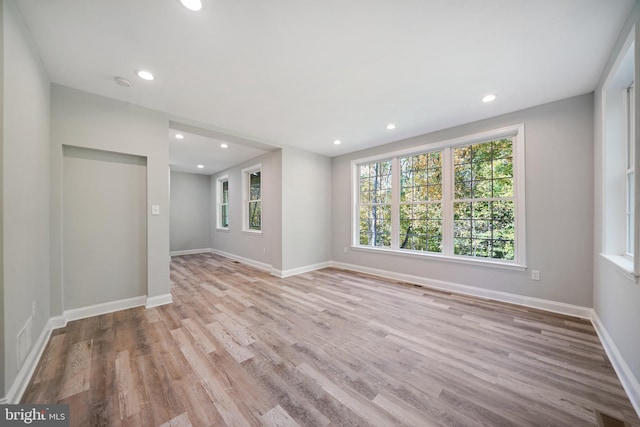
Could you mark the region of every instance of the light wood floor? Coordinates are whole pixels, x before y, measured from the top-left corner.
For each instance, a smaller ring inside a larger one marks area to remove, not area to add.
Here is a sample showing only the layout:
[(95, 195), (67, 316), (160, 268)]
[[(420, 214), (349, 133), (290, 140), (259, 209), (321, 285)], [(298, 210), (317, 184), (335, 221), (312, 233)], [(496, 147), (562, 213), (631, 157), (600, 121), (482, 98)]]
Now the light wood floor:
[(640, 422), (623, 390), (589, 321), (509, 305), (440, 292), (331, 268), (283, 280), (215, 255), (176, 256), (171, 263), (174, 304), (151, 309), (137, 308), (69, 323), (66, 328), (54, 331), (22, 402), (70, 404), (71, 425), (186, 426), (323, 426), (330, 425), (361, 426), (432, 426), (598, 426), (596, 411), (627, 421), (627, 425), (640, 426)]

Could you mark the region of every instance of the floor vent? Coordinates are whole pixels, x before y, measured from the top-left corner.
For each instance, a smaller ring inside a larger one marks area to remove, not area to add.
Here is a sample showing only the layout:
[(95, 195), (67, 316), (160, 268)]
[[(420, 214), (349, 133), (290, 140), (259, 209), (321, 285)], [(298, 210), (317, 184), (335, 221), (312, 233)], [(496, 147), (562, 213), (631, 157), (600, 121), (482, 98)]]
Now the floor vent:
[(17, 336), (17, 352), (18, 370), (20, 370), (28, 354), (32, 344), (32, 317), (29, 318), (24, 326), (20, 331)]
[(630, 424), (624, 421), (606, 414), (600, 412), (596, 410), (595, 412), (598, 424), (598, 427), (630, 427)]

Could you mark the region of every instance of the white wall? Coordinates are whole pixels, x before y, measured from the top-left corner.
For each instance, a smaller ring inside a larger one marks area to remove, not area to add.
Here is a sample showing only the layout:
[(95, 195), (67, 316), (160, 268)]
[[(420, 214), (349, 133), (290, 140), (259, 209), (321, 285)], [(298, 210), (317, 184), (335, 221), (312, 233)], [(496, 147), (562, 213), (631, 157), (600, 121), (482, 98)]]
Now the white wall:
[(80, 308), (146, 295), (147, 281), (146, 162), (146, 158), (68, 146), (64, 146), (63, 168), (63, 226), (64, 302), (65, 310)]
[(301, 150), (290, 148), (282, 148), (282, 271), (286, 274), (287, 270), (291, 270), (328, 262), (331, 258), (331, 158)]
[[(147, 297), (154, 297), (168, 294), (170, 285), (169, 272), (169, 224), (168, 121), (163, 115), (153, 111), (122, 102), (57, 85), (52, 85), (51, 120), (52, 155), (53, 168), (52, 185), (53, 222), (52, 233), (54, 255), (52, 259), (54, 264), (61, 263), (62, 245), (60, 230), (62, 219), (61, 193), (62, 185), (62, 146), (66, 145), (145, 157), (147, 161), (146, 215), (147, 227)], [(59, 271), (60, 276), (55, 277), (52, 286), (57, 296), (62, 294), (61, 287), (64, 282), (63, 272)], [(151, 214), (151, 205), (159, 205), (161, 214), (157, 216)], [(95, 227), (109, 226), (96, 220)]]
[[(604, 248), (603, 232), (606, 227), (604, 212), (606, 208), (603, 201), (603, 167), (605, 160), (603, 153), (603, 111), (602, 106), (603, 100), (601, 93), (604, 82), (621, 50), (624, 42), (632, 31), (632, 27), (640, 18), (640, 4), (636, 3), (622, 31), (595, 92), (595, 226), (594, 269), (593, 306), (598, 316), (630, 370), (635, 380), (637, 388), (640, 381), (640, 333), (638, 327), (640, 323), (640, 284), (635, 283), (631, 277), (622, 273), (600, 255)], [(636, 399), (640, 398), (640, 387), (636, 391)], [(636, 45), (640, 42), (636, 36)]]
[[(593, 194), (593, 96), (589, 94), (434, 133), (339, 157), (333, 159), (333, 260), (340, 262), (470, 286), (587, 307), (591, 307), (592, 300)], [(354, 250), (343, 253), (343, 247), (350, 247), (351, 223), (350, 164), (351, 160), (376, 154), (477, 133), (519, 123), (525, 123), (527, 263), (530, 269), (540, 270), (540, 281), (531, 281), (528, 271), (515, 271), (397, 255), (390, 255)]]
[(50, 86), (43, 66), (16, 4), (14, 0), (4, 0), (3, 5), (3, 19), (4, 77), (2, 82), (4, 94), (2, 171), (3, 175), (3, 199), (4, 305), (3, 309), (4, 323), (4, 395), (9, 390), (17, 375), (16, 336), (31, 315), (33, 301), (37, 311), (34, 321), (32, 334), (34, 341), (42, 331), (49, 317), (49, 170), (49, 138)]
[[(211, 176), (210, 181), (212, 205), (216, 203), (216, 178), (223, 176), (228, 176), (229, 188), (229, 230), (217, 230), (217, 209), (213, 207), (213, 213), (211, 217), (211, 248), (252, 261), (265, 268), (271, 268), (277, 256), (275, 252), (280, 245), (280, 209), (279, 205), (280, 195), (281, 171), (278, 167), (280, 152), (279, 150), (258, 157)], [(257, 165), (262, 164), (262, 234), (242, 232), (242, 169)]]
[(171, 252), (208, 248), (210, 247), (211, 222), (212, 206), (210, 185), (215, 185), (215, 182), (211, 183), (210, 176), (206, 175), (176, 172), (172, 171), (170, 175), (170, 248)]

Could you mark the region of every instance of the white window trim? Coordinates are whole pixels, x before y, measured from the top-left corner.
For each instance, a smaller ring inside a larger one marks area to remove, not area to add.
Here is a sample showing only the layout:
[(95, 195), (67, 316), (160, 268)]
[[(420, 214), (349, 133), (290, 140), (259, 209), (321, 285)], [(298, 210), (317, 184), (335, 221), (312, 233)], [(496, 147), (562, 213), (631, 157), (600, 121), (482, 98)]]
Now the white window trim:
[[(242, 229), (243, 233), (258, 235), (262, 235), (263, 219), (263, 210), (264, 206), (262, 202), (263, 198), (263, 192), (264, 188), (263, 184), (262, 167), (262, 163), (241, 170), (242, 182), (242, 195), (243, 199), (242, 208), (242, 215), (243, 219), (242, 224)], [(261, 190), (260, 194), (261, 196), (259, 200), (261, 204), (260, 217), (261, 230), (254, 230), (249, 228), (249, 200), (250, 196), (249, 191), (249, 186), (250, 182), (249, 175), (256, 172), (261, 172)]]
[[(223, 205), (223, 183), (225, 182), (229, 183), (229, 176), (227, 175), (216, 178), (216, 226), (217, 230), (225, 231), (229, 231), (229, 224), (225, 228), (222, 224), (221, 209)], [(229, 201), (225, 204), (229, 207)]]
[[(524, 123), (515, 125), (409, 148), (353, 160), (351, 164), (351, 248), (357, 250), (447, 261), (522, 271), (527, 268), (526, 262), (525, 191), (525, 142)], [(443, 253), (436, 253), (395, 249), (393, 242), (397, 243), (397, 237), (393, 240), (397, 230), (397, 225), (393, 219), (397, 204), (397, 186), (399, 181), (396, 177), (398, 158), (432, 151), (443, 150), (443, 156), (449, 157), (443, 149), (489, 141), (507, 137), (513, 137), (513, 163), (515, 183), (514, 188), (514, 200), (516, 208), (515, 223), (515, 252), (513, 261), (456, 255), (452, 253), (453, 243), (452, 210), (453, 192), (453, 169), (447, 166), (453, 160), (443, 157), (443, 189), (447, 189), (450, 194), (445, 195), (443, 190)], [(359, 165), (384, 160), (392, 160), (393, 187), (392, 198), (392, 248), (364, 246), (359, 244), (358, 228), (359, 224), (358, 200), (359, 188), (358, 169)]]

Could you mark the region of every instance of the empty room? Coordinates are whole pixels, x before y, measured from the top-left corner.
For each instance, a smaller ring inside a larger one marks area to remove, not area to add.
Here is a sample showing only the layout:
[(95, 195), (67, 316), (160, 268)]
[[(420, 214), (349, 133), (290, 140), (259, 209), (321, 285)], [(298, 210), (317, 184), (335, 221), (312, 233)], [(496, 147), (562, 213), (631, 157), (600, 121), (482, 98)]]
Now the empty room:
[(0, 0), (0, 201), (0, 385), (0, 425), (163, 426), (640, 426), (640, 254), (640, 174), (635, 174), (635, 160), (640, 161), (640, 95), (633, 84), (640, 73), (640, 3), (632, 0), (450, 1), (339, 2), (186, 0)]

